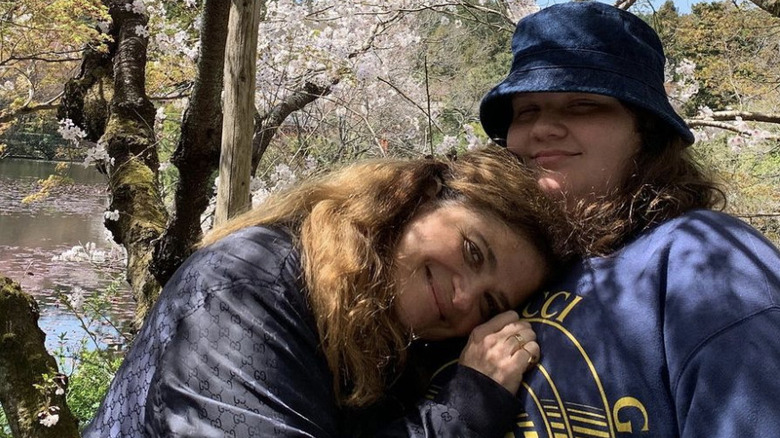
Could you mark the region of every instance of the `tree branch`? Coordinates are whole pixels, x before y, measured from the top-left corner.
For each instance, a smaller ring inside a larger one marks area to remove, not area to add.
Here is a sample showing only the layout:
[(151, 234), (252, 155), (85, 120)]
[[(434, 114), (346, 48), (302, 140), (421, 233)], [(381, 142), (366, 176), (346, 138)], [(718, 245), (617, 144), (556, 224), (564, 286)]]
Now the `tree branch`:
[[(22, 107), (15, 110), (9, 111), (4, 111), (0, 112), (0, 123), (4, 123), (9, 122), (14, 119), (23, 115), (29, 114), (41, 111), (51, 110), (55, 110), (59, 108), (59, 104), (47, 103), (35, 105), (26, 105)], [(62, 96), (62, 92), (61, 94), (57, 96), (57, 99)]]
[(302, 90), (296, 91), (274, 107), (264, 115), (255, 114), (255, 130), (253, 139), (252, 174), (254, 174), (268, 146), (283, 122), (292, 113), (302, 109), (307, 105), (322, 96), (329, 94), (332, 86), (337, 84), (340, 79), (336, 78), (329, 84), (320, 86), (310, 82), (305, 83)]
[(215, 0), (207, 0), (204, 5), (200, 30), (201, 42), (197, 64), (197, 72), (188, 106), (184, 113), (179, 141), (170, 161), (179, 169), (179, 180), (174, 191), (174, 210), (164, 233), (155, 245), (152, 271), (159, 282), (164, 285), (176, 269), (192, 252), (194, 244), (200, 239), (201, 233), (200, 217), (208, 206), (209, 200), (213, 194), (212, 176), (218, 167), (222, 129), (222, 117), (221, 94), (223, 87), (225, 48), (227, 37), (230, 2)]
[(755, 5), (776, 17), (780, 18), (780, 0), (751, 0)]
[(712, 121), (713, 120), (705, 120), (691, 119), (686, 121), (687, 125), (691, 128), (702, 127), (712, 127), (726, 130), (734, 132), (740, 134), (746, 134), (748, 133), (728, 123)]
[[(292, 112), (300, 110), (320, 97), (330, 94), (332, 86), (338, 84), (342, 78), (338, 76), (330, 80), (330, 84), (324, 85), (318, 85), (308, 81), (303, 85), (302, 89), (295, 91), (281, 102), (262, 115), (258, 111), (255, 115), (255, 128), (253, 140), (252, 173), (253, 176), (267, 148), (283, 122)], [(397, 11), (389, 18), (379, 22), (374, 25), (370, 34), (363, 45), (347, 55), (347, 59), (352, 59), (369, 51), (377, 37), (391, 24), (402, 17), (402, 13)]]
[(769, 114), (756, 112), (736, 111), (719, 111), (711, 114), (711, 119), (718, 121), (735, 121), (739, 119), (746, 121), (763, 122), (767, 123), (780, 124), (780, 114)]
[(444, 132), (442, 128), (436, 122), (430, 114), (429, 111), (424, 108), (419, 104), (409, 97), (393, 84), (387, 80), (381, 77), (377, 77), (378, 80), (386, 84), (395, 90), (400, 96), (420, 110), (439, 132)]

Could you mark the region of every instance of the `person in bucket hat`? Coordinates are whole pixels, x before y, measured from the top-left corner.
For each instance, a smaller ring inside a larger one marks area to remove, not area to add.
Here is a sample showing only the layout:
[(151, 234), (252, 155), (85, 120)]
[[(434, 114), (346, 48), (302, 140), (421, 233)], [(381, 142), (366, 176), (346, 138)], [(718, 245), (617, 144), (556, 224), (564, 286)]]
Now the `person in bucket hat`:
[[(724, 196), (688, 154), (695, 137), (670, 104), (663, 86), (665, 58), (660, 40), (650, 26), (631, 13), (596, 1), (556, 4), (520, 20), (512, 41), (513, 60), (508, 76), (485, 95), (479, 114), (486, 134), (532, 167), (543, 192), (560, 201), (575, 226), (584, 256), (516, 310), (535, 329), (542, 358), (535, 369), (525, 374), (517, 397), (522, 408), (510, 437), (600, 436), (607, 437), (780, 437), (780, 383), (776, 369), (780, 359), (780, 251), (757, 231), (736, 218), (712, 209), (725, 202)], [(431, 387), (438, 388), (450, 377), (446, 368), (436, 374)]]

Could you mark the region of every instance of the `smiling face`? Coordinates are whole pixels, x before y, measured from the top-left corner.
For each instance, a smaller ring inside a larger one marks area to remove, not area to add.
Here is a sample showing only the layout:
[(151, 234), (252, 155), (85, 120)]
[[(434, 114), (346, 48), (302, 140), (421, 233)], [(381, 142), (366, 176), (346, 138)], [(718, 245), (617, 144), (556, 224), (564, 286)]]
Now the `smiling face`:
[(540, 170), (538, 181), (542, 189), (549, 194), (564, 195), (568, 203), (606, 194), (622, 183), (631, 159), (639, 150), (641, 139), (636, 127), (635, 116), (619, 101), (611, 97), (585, 93), (561, 93), (546, 92), (517, 94), (513, 98), (513, 120), (507, 134), (507, 148)]
[(402, 235), (395, 254), (396, 263), (394, 275), (397, 294), (395, 309), (402, 323), (421, 339), (434, 340), (466, 335), (477, 325), (499, 313), (516, 307), (542, 284), (547, 268), (543, 256), (529, 241), (517, 235), (502, 222), (492, 217), (479, 214), (461, 204), (452, 203), (420, 212), (407, 226)]

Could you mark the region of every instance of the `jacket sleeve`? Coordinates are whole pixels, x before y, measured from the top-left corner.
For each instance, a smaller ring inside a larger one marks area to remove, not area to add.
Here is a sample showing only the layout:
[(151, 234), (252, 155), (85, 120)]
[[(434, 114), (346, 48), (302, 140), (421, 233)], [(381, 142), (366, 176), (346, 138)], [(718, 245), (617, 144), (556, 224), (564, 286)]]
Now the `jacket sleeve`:
[(431, 387), (431, 397), (422, 401), (416, 405), (416, 409), (376, 433), (380, 437), (471, 437), (475, 438), (502, 437), (509, 431), (520, 410), (520, 404), (514, 395), (488, 377), (473, 369), (456, 364), (452, 364), (436, 376), (435, 382)]
[(338, 412), (332, 390), (332, 379), (324, 358), (319, 352), (316, 330), (298, 282), (298, 257), (281, 257), (273, 246), (242, 252), (247, 243), (234, 243), (231, 253), (212, 257), (220, 281), (204, 283), (209, 289), (201, 306), (195, 308), (176, 322), (151, 382), (145, 410), (145, 428), (147, 436), (183, 437), (187, 436), (210, 437), (337, 437)]

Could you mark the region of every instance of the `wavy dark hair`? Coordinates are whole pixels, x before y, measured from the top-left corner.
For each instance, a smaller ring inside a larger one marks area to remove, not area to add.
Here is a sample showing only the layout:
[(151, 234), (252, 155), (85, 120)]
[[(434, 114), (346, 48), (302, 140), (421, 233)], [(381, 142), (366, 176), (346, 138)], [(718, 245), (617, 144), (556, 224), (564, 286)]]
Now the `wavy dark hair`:
[(405, 226), (421, 208), (435, 208), (440, 205), (456, 203), (504, 222), (516, 233), (532, 242), (546, 260), (551, 272), (571, 253), (568, 246), (569, 226), (558, 206), (541, 192), (530, 170), (508, 151), (494, 147), (461, 155), (455, 160), (419, 159), (415, 160), (388, 159), (364, 161), (300, 184), (283, 193), (273, 196), (262, 205), (229, 222), (206, 237), (201, 245), (207, 245), (241, 228), (258, 225), (284, 226), (295, 236), (302, 253), (302, 268), (309, 301), (317, 323), (321, 346), (334, 378), (334, 387), (339, 403), (349, 406), (364, 406), (379, 399), (385, 391), (388, 381), (403, 368), (411, 338), (411, 332), (402, 326), (392, 306), (396, 293), (392, 277), (395, 249)]
[(583, 201), (573, 208), (570, 215), (578, 232), (575, 233), (583, 252), (594, 255), (607, 255), (618, 249), (644, 231), (693, 209), (723, 209), (727, 203), (724, 192), (694, 159), (688, 146), (673, 129), (645, 110), (623, 103), (634, 115), (637, 129), (642, 141), (641, 147), (626, 170), (623, 182), (613, 193), (593, 202)]

